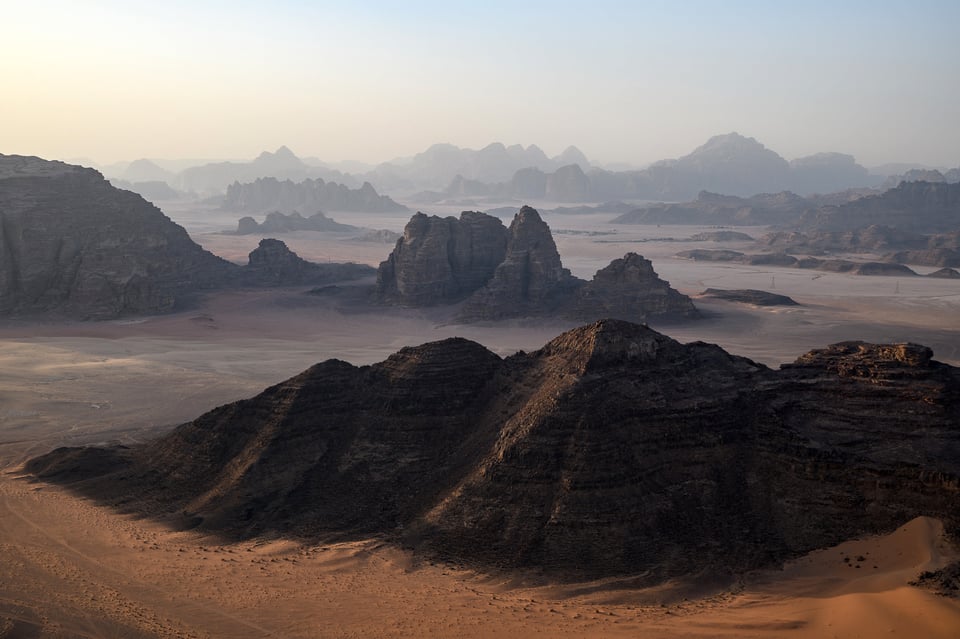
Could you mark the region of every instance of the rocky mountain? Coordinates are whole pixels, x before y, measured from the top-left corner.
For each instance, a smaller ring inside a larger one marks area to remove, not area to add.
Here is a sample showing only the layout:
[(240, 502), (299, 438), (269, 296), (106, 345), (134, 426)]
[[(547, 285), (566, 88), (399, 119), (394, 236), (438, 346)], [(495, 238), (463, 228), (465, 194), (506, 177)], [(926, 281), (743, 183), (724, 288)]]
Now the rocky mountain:
[(291, 535), (310, 540), (355, 538), (374, 534), (429, 556), (494, 572), (526, 570), (560, 581), (631, 575), (635, 585), (655, 584), (677, 576), (726, 576), (765, 566), (860, 535), (890, 531), (920, 514), (940, 518), (951, 536), (960, 533), (960, 370), (933, 360), (931, 350), (920, 345), (847, 342), (811, 352), (776, 371), (701, 341), (684, 345), (641, 325), (606, 319), (562, 334), (537, 351), (502, 358), (460, 337), (403, 349), (377, 365), (357, 367), (335, 359), (321, 363), (255, 397), (218, 408), (152, 442), (132, 447), (59, 449), (27, 463), (28, 472), (124, 510), (236, 537)]
[(233, 277), (237, 267), (202, 249), (190, 239), (185, 230), (166, 217), (161, 211), (135, 193), (114, 188), (96, 170), (30, 157), (0, 155), (0, 315), (54, 314), (74, 318), (101, 318), (133, 313), (154, 313), (172, 310), (191, 292), (223, 286)]
[(376, 298), (382, 302), (413, 306), (432, 306), (452, 303), (463, 299), (484, 285), (492, 276), (505, 257), (508, 243), (508, 232), (499, 219), (482, 213), (465, 211), (459, 218), (431, 216), (418, 213), (411, 218), (387, 260), (380, 264), (377, 277)]
[[(192, 241), (185, 230), (140, 196), (114, 187), (95, 170), (32, 157), (0, 155), (0, 316), (39, 316), (78, 319), (100, 319), (132, 314), (154, 314), (173, 310), (189, 303), (196, 293), (229, 287), (296, 284), (285, 280), (266, 284), (257, 268), (251, 270), (218, 258)], [(338, 265), (322, 265), (332, 276)], [(363, 276), (373, 273), (369, 266)]]
[(145, 182), (161, 182), (169, 185), (175, 181), (175, 174), (164, 169), (151, 160), (145, 159), (139, 159), (130, 163), (121, 174), (119, 178), (130, 183)]
[(569, 308), (562, 315), (575, 321), (591, 321), (599, 317), (611, 318), (632, 321), (649, 318), (693, 319), (699, 317), (699, 313), (688, 296), (681, 294), (658, 276), (650, 261), (632, 251), (619, 259), (614, 260), (607, 266), (597, 271), (592, 280), (579, 287)]
[(253, 217), (247, 216), (239, 219), (236, 234), (241, 235), (271, 233), (279, 234), (305, 230), (333, 232), (341, 232), (358, 231), (358, 227), (339, 223), (320, 212), (305, 218), (297, 212), (286, 214), (275, 211), (266, 215), (262, 223), (257, 223)]
[(250, 162), (215, 162), (187, 168), (178, 174), (176, 188), (204, 195), (224, 193), (228, 187), (236, 182), (245, 183), (268, 177), (299, 182), (309, 179), (333, 180), (347, 187), (359, 186), (351, 176), (338, 171), (319, 166), (309, 165), (302, 161), (287, 146), (281, 146), (275, 153), (264, 152)]
[(501, 143), (493, 143), (479, 150), (461, 148), (451, 144), (436, 144), (411, 158), (382, 164), (364, 176), (381, 188), (406, 190), (410, 192), (427, 189), (439, 190), (445, 188), (458, 176), (466, 180), (488, 184), (509, 182), (518, 170), (534, 168), (548, 173), (570, 163), (580, 163), (582, 167), (590, 167), (589, 161), (577, 147), (569, 147), (560, 155), (551, 160), (536, 144), (525, 148), (520, 145), (505, 146)]
[[(713, 137), (690, 153), (677, 159), (659, 161), (642, 170), (612, 171), (591, 167), (573, 152), (557, 157), (566, 164), (549, 169), (539, 165), (522, 166), (510, 175), (492, 179), (461, 171), (455, 172), (470, 181), (465, 190), (461, 183), (456, 194), (451, 183), (445, 191), (417, 194), (421, 201), (433, 201), (456, 195), (551, 199), (557, 201), (655, 200), (682, 201), (694, 198), (703, 191), (745, 198), (760, 193), (777, 193), (788, 190), (804, 195), (831, 193), (835, 191), (877, 186), (883, 178), (872, 175), (851, 156), (838, 153), (821, 153), (789, 162), (754, 139), (733, 133)], [(571, 165), (577, 165), (584, 176), (572, 175)], [(576, 183), (576, 189), (562, 186)]]
[(605, 316), (637, 321), (692, 318), (699, 316), (689, 298), (673, 289), (654, 272), (650, 262), (632, 252), (598, 272), (590, 283), (576, 278), (564, 267), (549, 228), (534, 208), (523, 206), (507, 230), (497, 218), (478, 212), (464, 212), (459, 219), (415, 214), (388, 259), (379, 265), (376, 297), (380, 302), (416, 306), (448, 305), (465, 300), (456, 318), (462, 322), (494, 321), (522, 317), (558, 317), (584, 322)]
[(458, 316), (461, 321), (497, 320), (517, 317), (556, 314), (568, 301), (571, 294), (583, 282), (571, 275), (568, 269), (563, 268), (559, 254), (549, 228), (534, 209), (523, 206), (510, 225), (505, 255), (487, 282), (468, 299)]
[(937, 233), (957, 230), (960, 225), (960, 183), (932, 182), (903, 182), (879, 195), (864, 197), (841, 205), (824, 207), (805, 213), (798, 223), (799, 228), (823, 231), (843, 231), (875, 225), (881, 225), (918, 233)]
[(387, 196), (380, 196), (370, 183), (365, 181), (359, 189), (351, 189), (344, 185), (333, 182), (325, 182), (322, 178), (306, 179), (298, 183), (288, 180), (281, 180), (271, 177), (265, 177), (246, 183), (235, 182), (228, 187), (221, 208), (231, 210), (261, 213), (272, 211), (291, 213), (312, 214), (322, 210), (349, 212), (387, 212), (406, 211), (406, 207), (397, 203)]
[(813, 155), (795, 159), (790, 162), (790, 188), (800, 193), (808, 194), (819, 193), (831, 193), (855, 187), (860, 187), (874, 184), (875, 180), (870, 175), (868, 169), (856, 163), (854, 156), (838, 153), (819, 153)]

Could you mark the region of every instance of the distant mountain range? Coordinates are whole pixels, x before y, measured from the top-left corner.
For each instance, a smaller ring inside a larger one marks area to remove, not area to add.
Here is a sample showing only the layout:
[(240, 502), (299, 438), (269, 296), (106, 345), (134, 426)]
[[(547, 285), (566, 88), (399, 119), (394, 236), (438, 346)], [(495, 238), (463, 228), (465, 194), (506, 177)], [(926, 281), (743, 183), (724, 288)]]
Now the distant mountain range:
[(423, 203), (454, 202), (469, 198), (492, 198), (546, 199), (561, 202), (598, 202), (616, 199), (679, 201), (693, 199), (701, 190), (744, 197), (787, 190), (803, 195), (821, 194), (855, 188), (894, 186), (902, 180), (955, 181), (960, 178), (960, 168), (945, 172), (903, 164), (888, 165), (885, 172), (872, 172), (857, 163), (853, 156), (840, 153), (819, 153), (789, 161), (756, 140), (736, 133), (715, 136), (683, 157), (655, 162), (645, 169), (614, 171), (595, 166), (582, 151), (572, 146), (552, 158), (537, 146), (507, 145), (497, 142), (478, 150), (437, 143), (419, 154), (370, 167), (361, 163), (325, 163), (315, 158), (301, 159), (284, 145), (274, 152), (264, 152), (249, 162), (226, 161), (205, 163), (175, 172), (160, 166), (159, 161), (141, 159), (124, 166), (102, 167), (109, 178), (128, 182), (136, 188), (137, 183), (165, 182), (176, 190), (204, 196), (222, 194), (234, 182), (247, 183), (264, 177), (297, 182), (322, 178), (354, 189), (369, 181), (380, 193), (408, 197)]

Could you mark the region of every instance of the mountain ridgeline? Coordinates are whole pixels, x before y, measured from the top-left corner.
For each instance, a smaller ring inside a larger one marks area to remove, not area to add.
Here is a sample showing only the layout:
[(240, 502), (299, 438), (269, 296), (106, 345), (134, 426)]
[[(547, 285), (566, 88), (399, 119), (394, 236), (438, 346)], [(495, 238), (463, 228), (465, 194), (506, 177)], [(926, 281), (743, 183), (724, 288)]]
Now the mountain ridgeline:
[(575, 277), (564, 267), (549, 228), (534, 209), (525, 205), (517, 212), (508, 230), (496, 217), (477, 212), (463, 212), (459, 218), (430, 216), (419, 213), (412, 217), (391, 254), (378, 268), (376, 297), (380, 302), (419, 307), (463, 303), (457, 319), (464, 322), (491, 321), (523, 317), (558, 317), (585, 322), (607, 316), (633, 321), (684, 319), (699, 317), (689, 298), (672, 288), (656, 274), (649, 261), (632, 252), (598, 272), (592, 281), (588, 282)]
[(380, 536), (426, 555), (490, 571), (532, 571), (560, 581), (634, 574), (638, 586), (681, 576), (727, 575), (762, 567), (860, 535), (889, 531), (921, 514), (941, 518), (950, 534), (960, 533), (960, 370), (933, 360), (929, 348), (912, 344), (878, 345), (849, 341), (809, 353), (776, 371), (703, 342), (683, 345), (644, 326), (605, 319), (561, 334), (537, 351), (500, 358), (480, 345), (459, 337), (403, 349), (377, 365), (357, 367), (337, 360), (323, 362), (255, 397), (218, 408), (152, 442), (132, 447), (60, 449), (28, 462), (26, 471), (122, 509), (238, 538), (285, 535), (311, 540)]

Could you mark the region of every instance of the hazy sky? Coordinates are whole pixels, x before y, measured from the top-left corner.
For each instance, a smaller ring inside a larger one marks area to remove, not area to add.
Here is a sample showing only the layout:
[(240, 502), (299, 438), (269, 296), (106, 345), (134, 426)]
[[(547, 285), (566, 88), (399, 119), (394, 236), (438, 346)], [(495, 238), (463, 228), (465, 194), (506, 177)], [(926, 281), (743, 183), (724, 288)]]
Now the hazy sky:
[(301, 156), (378, 161), (415, 153), (437, 141), (478, 148), (494, 141), (538, 145), (551, 155), (574, 143), (596, 161), (642, 163), (685, 154), (714, 134), (735, 131), (754, 137), (787, 158), (829, 150), (852, 153), (865, 165), (904, 160), (950, 166), (960, 165), (960, 0), (858, 1), (748, 2), (641, 1), (543, 2), (457, 1), (273, 2), (2, 0), (0, 15), (0, 151), (56, 158), (88, 157), (102, 163), (141, 157), (249, 158), (285, 143)]

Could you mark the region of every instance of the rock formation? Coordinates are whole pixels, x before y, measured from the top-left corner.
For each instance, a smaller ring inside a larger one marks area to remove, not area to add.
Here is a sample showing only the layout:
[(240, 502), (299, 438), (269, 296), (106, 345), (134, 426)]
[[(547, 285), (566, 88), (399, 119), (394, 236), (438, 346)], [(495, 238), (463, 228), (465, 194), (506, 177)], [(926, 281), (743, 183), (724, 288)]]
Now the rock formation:
[(757, 306), (794, 306), (798, 305), (796, 301), (787, 296), (760, 290), (752, 289), (722, 289), (708, 288), (700, 295), (704, 297), (710, 297), (730, 301), (749, 304)]
[(459, 316), (462, 321), (495, 320), (533, 315), (554, 314), (567, 300), (571, 292), (582, 283), (571, 275), (563, 266), (549, 228), (534, 209), (524, 205), (511, 223), (505, 256), (487, 283), (467, 300)]
[(700, 317), (689, 297), (675, 290), (655, 272), (650, 261), (635, 253), (627, 253), (623, 258), (612, 261), (610, 265), (597, 271), (592, 280), (577, 288), (571, 308), (563, 316), (576, 321), (591, 321), (600, 316), (631, 321), (645, 321), (651, 317), (659, 320), (674, 319), (687, 319)]
[(912, 344), (877, 345), (851, 341), (811, 352), (777, 371), (700, 342), (684, 345), (641, 325), (607, 319), (563, 333), (539, 350), (502, 359), (476, 343), (458, 338), (403, 349), (380, 364), (358, 367), (336, 360), (325, 361), (251, 399), (221, 406), (155, 441), (129, 448), (59, 449), (26, 464), (27, 472), (126, 510), (236, 537), (292, 534), (301, 539), (337, 539), (375, 534), (426, 555), (491, 571), (526, 569), (563, 581), (632, 574), (636, 585), (654, 584), (680, 575), (727, 575), (762, 567), (860, 535), (889, 531), (919, 515), (939, 517), (951, 535), (960, 534), (960, 370), (933, 360), (929, 348)]
[[(123, 315), (163, 313), (185, 306), (199, 292), (238, 286), (269, 285), (292, 285), (300, 282), (264, 277), (262, 268), (251, 271), (209, 253), (191, 240), (186, 231), (139, 195), (115, 188), (95, 170), (31, 157), (0, 155), (0, 316), (39, 316), (75, 319), (104, 319)], [(352, 278), (373, 274), (369, 267), (324, 265), (319, 269), (327, 274), (342, 273)], [(330, 281), (327, 276), (309, 282)]]
[(832, 231), (843, 231), (874, 225), (881, 225), (917, 233), (937, 233), (957, 230), (958, 220), (960, 216), (960, 183), (902, 182), (898, 186), (878, 195), (864, 197), (836, 207), (822, 207), (804, 214), (799, 223), (800, 228), (807, 230)]
[(268, 213), (262, 223), (257, 223), (253, 217), (244, 217), (238, 220), (237, 235), (268, 233), (285, 233), (306, 230), (332, 232), (341, 232), (358, 231), (358, 227), (339, 223), (320, 212), (305, 218), (297, 212), (286, 214), (278, 212)]
[(379, 301), (412, 306), (427, 306), (447, 304), (463, 299), (484, 285), (491, 277), (506, 254), (508, 232), (499, 219), (482, 213), (466, 211), (459, 218), (428, 216), (417, 212), (406, 225), (403, 235), (386, 261), (381, 263), (378, 271), (376, 296)]
[[(202, 194), (223, 193), (232, 183), (251, 183), (260, 178), (271, 178), (296, 182), (318, 178), (335, 181), (345, 187), (352, 187), (358, 184), (351, 176), (325, 167), (308, 165), (299, 158), (286, 146), (282, 146), (274, 152), (264, 152), (250, 162), (217, 162), (186, 168), (177, 176), (178, 188)], [(268, 210), (275, 207), (267, 207), (263, 210)]]
[(96, 170), (30, 157), (0, 155), (0, 315), (58, 315), (76, 319), (113, 317), (124, 314), (165, 312), (175, 308), (192, 292), (224, 286), (239, 269), (203, 249), (191, 240), (185, 230), (166, 217), (161, 211), (135, 193), (114, 188)]
[(271, 211), (286, 213), (297, 212), (303, 214), (311, 214), (321, 210), (353, 212), (387, 212), (406, 211), (406, 207), (397, 203), (387, 196), (380, 196), (370, 183), (365, 181), (359, 189), (351, 189), (344, 185), (319, 179), (306, 179), (299, 183), (267, 177), (248, 183), (235, 182), (228, 187), (221, 207), (225, 209), (260, 213)]
[(380, 302), (417, 306), (444, 305), (466, 299), (457, 316), (460, 322), (494, 321), (513, 318), (553, 316), (587, 322), (604, 316), (639, 321), (698, 317), (691, 301), (657, 276), (648, 260), (631, 253), (598, 272), (592, 282), (586, 282), (574, 277), (563, 266), (549, 227), (534, 209), (525, 205), (515, 216), (508, 231), (497, 218), (477, 212), (464, 212), (459, 219), (415, 214), (388, 259), (379, 265), (376, 297)]
[(365, 277), (372, 277), (376, 270), (367, 265), (348, 263), (317, 264), (302, 259), (288, 248), (284, 242), (276, 239), (262, 239), (257, 248), (249, 254), (249, 261), (243, 272), (243, 283), (249, 286), (267, 286), (271, 287), (313, 285), (322, 285), (338, 281), (353, 280)]

